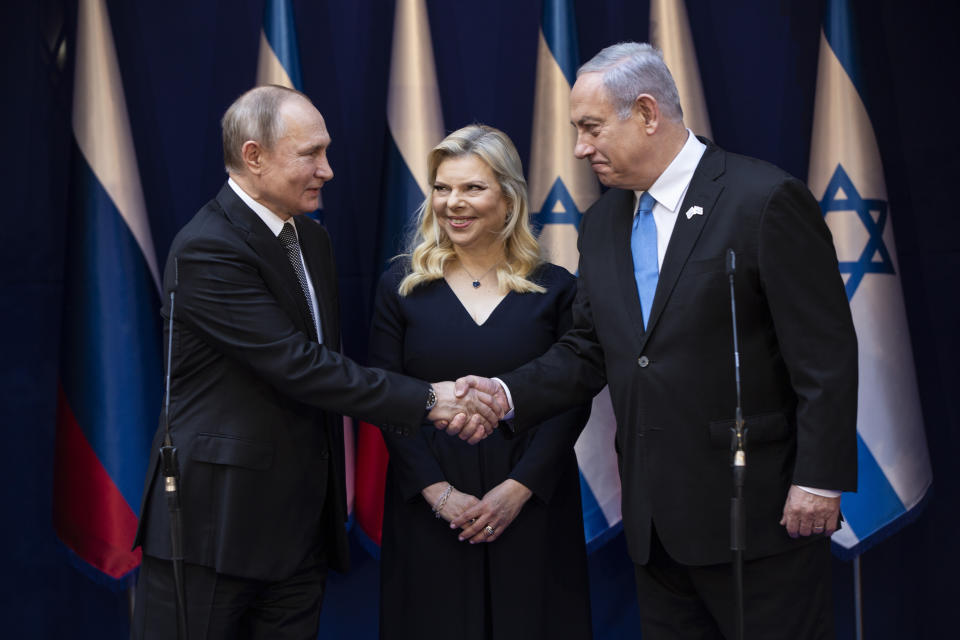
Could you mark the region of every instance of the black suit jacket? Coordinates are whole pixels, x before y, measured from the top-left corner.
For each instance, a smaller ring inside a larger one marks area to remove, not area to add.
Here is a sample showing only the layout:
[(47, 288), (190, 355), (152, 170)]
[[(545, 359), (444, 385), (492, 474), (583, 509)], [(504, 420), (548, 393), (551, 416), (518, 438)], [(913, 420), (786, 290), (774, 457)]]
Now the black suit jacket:
[[(400, 375), (359, 366), (340, 354), (336, 275), (329, 236), (321, 225), (303, 216), (295, 218), (301, 247), (319, 301), (324, 343), (318, 344), (305, 298), (281, 243), (227, 184), (214, 199), (202, 208), (174, 239), (164, 272), (165, 302), (162, 312), (166, 333), (170, 292), (175, 290), (170, 425), (180, 467), (185, 559), (223, 573), (262, 580), (277, 580), (289, 576), (310, 553), (323, 548), (331, 567), (344, 570), (348, 563), (341, 413), (354, 415), (402, 434), (420, 428), (428, 391), (427, 384)], [(170, 558), (169, 523), (157, 453), (164, 431), (162, 418), (154, 442), (136, 541), (148, 555)]]
[[(773, 554), (808, 541), (791, 539), (778, 523), (790, 483), (835, 490), (856, 489), (857, 346), (852, 321), (831, 237), (815, 200), (802, 183), (768, 163), (732, 154), (708, 143), (682, 204), (661, 270), (647, 331), (643, 329), (630, 248), (633, 192), (611, 188), (584, 216), (580, 236), (580, 273), (573, 328), (545, 356), (502, 378), (511, 390), (516, 409), (513, 429), (523, 429), (560, 409), (587, 398), (609, 383), (617, 423), (616, 444), (621, 471), (624, 529), (633, 561), (647, 563), (652, 522), (671, 556), (688, 566), (729, 562), (730, 432), (736, 405), (729, 282), (725, 272), (725, 253), (729, 247), (737, 253), (736, 294), (743, 405), (748, 433), (746, 489), (747, 559)], [(702, 207), (702, 215), (685, 215), (692, 206)]]

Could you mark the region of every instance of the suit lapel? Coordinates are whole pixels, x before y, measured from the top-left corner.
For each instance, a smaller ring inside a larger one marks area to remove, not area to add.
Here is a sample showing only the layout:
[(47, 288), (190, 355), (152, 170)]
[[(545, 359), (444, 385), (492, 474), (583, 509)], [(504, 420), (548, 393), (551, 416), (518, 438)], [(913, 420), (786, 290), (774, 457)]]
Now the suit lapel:
[[(643, 345), (654, 329), (685, 265), (711, 214), (723, 187), (715, 180), (723, 172), (725, 163), (724, 152), (710, 142), (694, 174), (685, 197), (679, 209), (677, 218), (661, 269), (651, 311), (649, 326), (642, 340)], [(693, 206), (700, 206), (704, 212), (700, 215), (687, 216), (686, 212)]]
[(308, 336), (315, 337), (311, 315), (297, 277), (281, 243), (265, 224), (236, 194), (229, 185), (225, 184), (216, 198), (232, 222), (247, 232), (246, 243), (262, 258), (264, 280), (286, 312), (294, 319), (299, 317), (298, 328), (307, 332)]

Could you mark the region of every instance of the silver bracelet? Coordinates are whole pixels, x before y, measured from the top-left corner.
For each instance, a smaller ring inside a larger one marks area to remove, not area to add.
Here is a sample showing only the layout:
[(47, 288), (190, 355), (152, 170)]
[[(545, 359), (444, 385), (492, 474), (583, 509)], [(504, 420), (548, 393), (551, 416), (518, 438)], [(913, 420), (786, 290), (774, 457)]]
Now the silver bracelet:
[(441, 518), (441, 512), (444, 507), (447, 500), (453, 489), (452, 485), (448, 483), (448, 485), (434, 507), (433, 508), (433, 512), (436, 518)]

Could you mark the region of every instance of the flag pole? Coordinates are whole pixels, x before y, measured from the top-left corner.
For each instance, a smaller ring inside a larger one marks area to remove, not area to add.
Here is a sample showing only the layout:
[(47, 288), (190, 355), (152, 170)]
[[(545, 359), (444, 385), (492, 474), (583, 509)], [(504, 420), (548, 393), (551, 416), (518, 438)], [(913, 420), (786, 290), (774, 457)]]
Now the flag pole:
[(862, 592), (860, 555), (856, 555), (853, 560), (854, 599), (855, 615), (855, 634), (856, 640), (863, 640)]

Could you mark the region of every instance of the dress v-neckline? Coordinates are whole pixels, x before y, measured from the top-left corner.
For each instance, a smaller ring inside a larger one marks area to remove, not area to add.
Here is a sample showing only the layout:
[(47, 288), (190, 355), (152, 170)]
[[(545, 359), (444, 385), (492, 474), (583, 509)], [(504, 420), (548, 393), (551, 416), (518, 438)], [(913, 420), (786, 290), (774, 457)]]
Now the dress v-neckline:
[(512, 289), (503, 295), (481, 324), (476, 321), (463, 301), (452, 288), (446, 278), (441, 278), (446, 288), (455, 299), (462, 310), (476, 327), (482, 327), (486, 325), (503, 304), (503, 302), (513, 293)]

